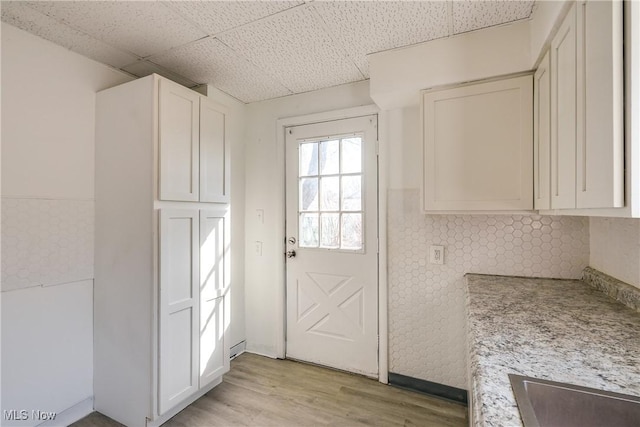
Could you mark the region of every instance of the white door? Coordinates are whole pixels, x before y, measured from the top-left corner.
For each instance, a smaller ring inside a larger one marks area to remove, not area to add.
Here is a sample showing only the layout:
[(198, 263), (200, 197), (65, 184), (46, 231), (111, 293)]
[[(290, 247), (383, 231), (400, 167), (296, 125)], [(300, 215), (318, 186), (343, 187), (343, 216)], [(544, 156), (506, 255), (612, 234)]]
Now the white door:
[(375, 377), (378, 373), (378, 294), (377, 189), (377, 115), (286, 128), (286, 181), (287, 283), (286, 288), (287, 300), (286, 357), (293, 358)]

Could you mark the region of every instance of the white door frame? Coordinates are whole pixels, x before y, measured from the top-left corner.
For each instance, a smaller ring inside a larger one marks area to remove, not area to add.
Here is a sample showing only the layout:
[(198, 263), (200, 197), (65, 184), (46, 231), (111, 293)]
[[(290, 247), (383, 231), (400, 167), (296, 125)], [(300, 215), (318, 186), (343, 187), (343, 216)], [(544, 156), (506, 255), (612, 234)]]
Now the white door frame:
[[(378, 330), (379, 336), (378, 359), (378, 380), (383, 383), (388, 383), (388, 293), (387, 270), (387, 236), (386, 232), (387, 214), (387, 189), (388, 171), (386, 154), (387, 146), (387, 132), (386, 113), (382, 111), (375, 105), (366, 105), (357, 107), (293, 117), (279, 119), (276, 123), (277, 141), (277, 168), (281, 184), (277, 190), (279, 199), (282, 200), (277, 217), (286, 219), (285, 192), (285, 127), (311, 124), (376, 114), (378, 118), (378, 225), (379, 247), (378, 278)], [(285, 222), (282, 221), (280, 233), (279, 251), (282, 255), (282, 264), (278, 264), (277, 282), (282, 284), (277, 288), (276, 308), (277, 321), (276, 347), (276, 357), (285, 359), (286, 313), (286, 277), (284, 255), (286, 248), (285, 238), (286, 234)]]

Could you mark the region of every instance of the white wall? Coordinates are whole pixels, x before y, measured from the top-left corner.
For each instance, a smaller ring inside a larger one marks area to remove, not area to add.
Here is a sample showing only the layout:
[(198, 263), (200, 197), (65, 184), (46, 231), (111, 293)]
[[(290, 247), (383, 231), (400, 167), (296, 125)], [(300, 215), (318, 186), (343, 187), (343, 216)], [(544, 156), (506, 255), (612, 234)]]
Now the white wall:
[[(246, 227), (245, 282), (247, 345), (249, 351), (276, 357), (276, 345), (278, 334), (277, 289), (284, 286), (284, 255), (282, 251), (284, 219), (284, 170), (279, 170), (285, 159), (278, 159), (276, 124), (277, 119), (372, 104), (367, 81), (251, 104), (247, 107), (246, 166)], [(262, 256), (258, 256), (253, 249), (256, 241), (263, 242)], [(264, 222), (258, 221), (257, 209), (264, 211)]]
[(618, 218), (609, 218), (591, 217), (590, 222), (590, 245), (591, 251), (589, 265), (598, 270), (636, 287), (640, 288), (640, 219)]
[[(93, 286), (94, 104), (96, 91), (130, 80), (127, 76), (4, 23), (2, 27), (2, 368), (2, 409), (37, 410), (61, 412), (91, 398), (93, 394)], [(29, 419), (15, 424), (34, 425), (40, 421)]]
[(528, 21), (519, 21), (512, 24), (493, 27), (378, 53), (369, 56), (371, 85), (371, 96), (382, 109), (392, 109), (419, 104), (419, 90), (445, 85), (488, 78), (506, 74), (527, 71), (532, 68), (530, 49), (530, 29)]
[[(425, 215), (420, 210), (421, 155), (422, 151), (419, 132), (420, 116), (418, 106), (389, 112), (389, 182), (387, 222), (388, 245), (389, 317), (389, 371), (460, 388), (466, 389), (466, 317), (464, 307), (464, 273), (475, 273), (565, 278), (580, 278), (582, 269), (589, 263), (589, 227), (587, 218), (513, 215)], [(445, 249), (445, 264), (441, 266), (427, 263), (429, 245), (443, 245)]]

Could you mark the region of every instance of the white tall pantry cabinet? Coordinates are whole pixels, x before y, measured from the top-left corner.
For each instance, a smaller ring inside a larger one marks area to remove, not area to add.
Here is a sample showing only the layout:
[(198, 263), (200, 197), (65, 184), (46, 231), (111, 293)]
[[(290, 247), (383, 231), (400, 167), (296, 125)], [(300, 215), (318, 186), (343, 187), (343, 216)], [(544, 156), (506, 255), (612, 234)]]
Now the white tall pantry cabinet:
[(96, 208), (94, 326), (94, 393), (96, 410), (128, 426), (158, 425), (221, 382), (222, 376), (229, 368), (229, 344), (226, 339), (229, 322), (229, 151), (225, 137), (225, 108), (209, 99), (156, 74), (97, 93), (96, 114)]

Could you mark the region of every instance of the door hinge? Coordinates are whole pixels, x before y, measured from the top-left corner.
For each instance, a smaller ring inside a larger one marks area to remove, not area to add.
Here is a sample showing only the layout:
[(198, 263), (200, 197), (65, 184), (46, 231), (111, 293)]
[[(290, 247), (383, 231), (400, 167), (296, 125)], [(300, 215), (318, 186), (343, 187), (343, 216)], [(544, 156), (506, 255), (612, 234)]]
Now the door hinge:
[(380, 240), (381, 239), (377, 238), (377, 252), (379, 255), (380, 251)]
[(375, 147), (376, 145), (376, 154), (378, 157), (379, 153), (379, 140), (376, 140)]

